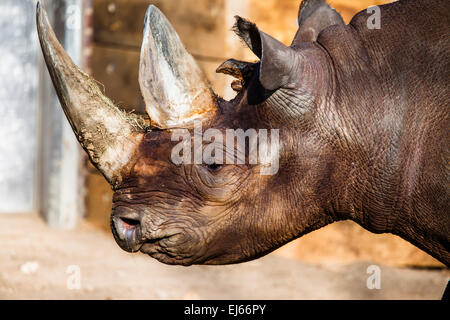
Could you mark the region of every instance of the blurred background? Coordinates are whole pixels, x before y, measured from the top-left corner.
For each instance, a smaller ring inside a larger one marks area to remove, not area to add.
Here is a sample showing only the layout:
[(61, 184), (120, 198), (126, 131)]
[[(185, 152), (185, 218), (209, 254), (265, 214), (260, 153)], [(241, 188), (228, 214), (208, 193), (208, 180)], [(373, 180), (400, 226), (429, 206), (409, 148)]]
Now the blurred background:
[[(447, 268), (424, 252), (395, 236), (371, 234), (352, 222), (346, 221), (333, 224), (294, 241), (262, 259), (239, 265), (218, 267), (196, 266), (187, 268), (164, 265), (145, 256), (125, 253), (115, 244), (109, 228), (112, 191), (100, 173), (90, 165), (78, 144), (60, 107), (41, 54), (35, 26), (35, 0), (0, 0), (0, 137), (0, 298), (65, 299), (286, 299), (369, 299), (440, 298), (450, 274)], [(297, 12), (301, 0), (158, 0), (45, 0), (44, 4), (60, 41), (76, 63), (104, 86), (106, 94), (121, 108), (144, 115), (144, 106), (138, 85), (139, 55), (145, 11), (149, 4), (155, 4), (172, 23), (188, 50), (199, 63), (217, 93), (228, 100), (235, 95), (230, 86), (232, 79), (214, 71), (220, 63), (230, 58), (252, 61), (256, 58), (231, 31), (235, 14), (253, 20), (262, 30), (289, 45), (297, 30)], [(334, 0), (329, 2), (349, 22), (354, 14), (372, 5), (379, 5), (390, 1), (364, 0)], [(368, 290), (366, 283), (370, 264), (381, 267), (382, 285), (380, 290)]]

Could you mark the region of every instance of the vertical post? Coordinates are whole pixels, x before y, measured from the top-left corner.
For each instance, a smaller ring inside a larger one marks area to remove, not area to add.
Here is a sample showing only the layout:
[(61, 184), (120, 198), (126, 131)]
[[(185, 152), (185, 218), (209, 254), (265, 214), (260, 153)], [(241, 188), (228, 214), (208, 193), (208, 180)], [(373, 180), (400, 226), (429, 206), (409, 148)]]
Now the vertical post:
[(0, 5), (0, 125), (0, 213), (26, 213), (35, 211), (36, 183), (36, 158), (38, 141), (36, 137), (37, 127), (37, 109), (39, 69), (38, 64), (38, 45), (34, 15), (35, 7), (33, 1), (1, 0)]
[[(75, 227), (78, 219), (84, 214), (84, 203), (83, 199), (84, 191), (83, 159), (82, 152), (60, 105), (44, 63), (40, 63), (43, 67), (41, 81), (42, 86), (41, 105), (41, 132), (40, 136), (41, 144), (40, 166), (39, 211), (51, 227), (69, 229)], [(58, 1), (52, 0), (44, 3), (54, 27), (55, 32), (59, 40), (73, 60), (78, 66), (82, 67), (82, 38), (83, 0), (68, 0)]]

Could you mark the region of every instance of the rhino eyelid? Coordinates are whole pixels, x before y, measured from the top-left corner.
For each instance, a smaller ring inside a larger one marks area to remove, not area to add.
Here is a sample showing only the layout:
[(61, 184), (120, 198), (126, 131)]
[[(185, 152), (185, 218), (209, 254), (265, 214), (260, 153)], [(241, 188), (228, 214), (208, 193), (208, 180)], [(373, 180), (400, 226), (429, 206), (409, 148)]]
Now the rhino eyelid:
[(212, 163), (213, 164), (209, 164), (205, 166), (207, 167), (209, 171), (216, 172), (220, 170), (223, 166), (224, 165), (220, 164)]

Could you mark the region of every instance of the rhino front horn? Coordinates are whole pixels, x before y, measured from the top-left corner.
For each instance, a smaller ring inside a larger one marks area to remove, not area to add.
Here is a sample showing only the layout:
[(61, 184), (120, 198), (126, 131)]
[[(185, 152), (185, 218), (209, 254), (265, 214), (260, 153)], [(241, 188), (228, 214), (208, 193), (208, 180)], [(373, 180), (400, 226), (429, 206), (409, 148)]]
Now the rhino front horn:
[(154, 125), (160, 128), (189, 127), (196, 120), (208, 118), (215, 114), (217, 106), (216, 99), (205, 76), (191, 55), (187, 52), (178, 35), (161, 11), (151, 4), (146, 13), (140, 59), (139, 78), (140, 89), (146, 104), (146, 110)]
[(58, 41), (50, 24), (45, 10), (38, 1), (36, 16), (37, 28), (43, 55), (60, 102), (67, 118), (79, 142), (88, 154), (91, 161), (102, 173), (113, 187), (122, 179), (122, 175), (130, 160), (142, 136), (140, 123), (141, 119), (135, 116), (126, 114), (118, 109), (108, 98), (104, 96), (95, 81), (76, 66)]

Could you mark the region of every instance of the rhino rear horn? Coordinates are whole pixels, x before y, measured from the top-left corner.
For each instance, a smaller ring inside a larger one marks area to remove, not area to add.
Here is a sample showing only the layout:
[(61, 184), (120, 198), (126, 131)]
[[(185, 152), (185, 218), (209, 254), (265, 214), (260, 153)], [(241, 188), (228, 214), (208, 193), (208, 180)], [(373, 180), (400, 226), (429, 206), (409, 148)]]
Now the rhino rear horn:
[(121, 111), (103, 94), (95, 81), (77, 67), (58, 41), (48, 19), (46, 12), (38, 1), (36, 12), (36, 20), (39, 39), (45, 61), (60, 102), (64, 112), (79, 142), (88, 154), (91, 161), (99, 170), (113, 187), (121, 181), (124, 168), (128, 165), (142, 136), (143, 119), (136, 116), (126, 114)]
[(211, 117), (217, 109), (216, 98), (204, 74), (191, 55), (187, 52), (178, 35), (161, 11), (151, 4), (146, 13), (140, 59), (139, 76), (140, 87), (146, 106), (146, 110), (154, 124), (160, 128), (189, 127), (196, 120), (200, 120)]

